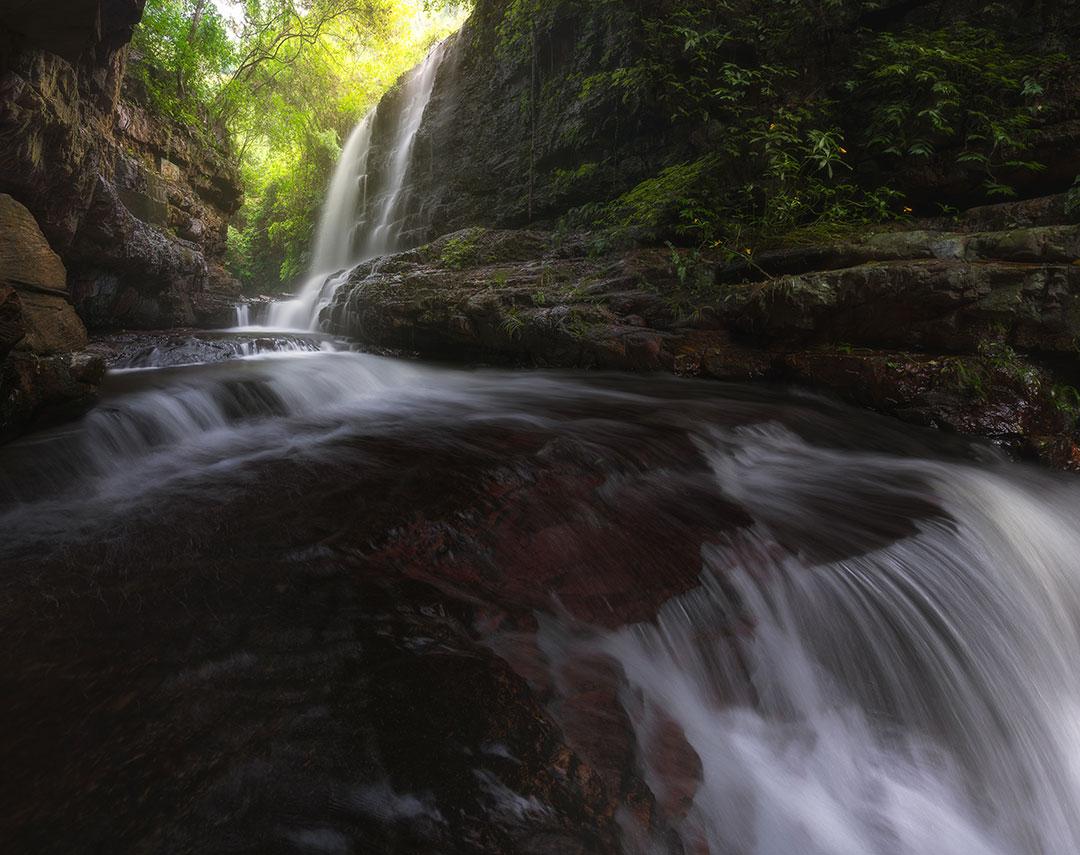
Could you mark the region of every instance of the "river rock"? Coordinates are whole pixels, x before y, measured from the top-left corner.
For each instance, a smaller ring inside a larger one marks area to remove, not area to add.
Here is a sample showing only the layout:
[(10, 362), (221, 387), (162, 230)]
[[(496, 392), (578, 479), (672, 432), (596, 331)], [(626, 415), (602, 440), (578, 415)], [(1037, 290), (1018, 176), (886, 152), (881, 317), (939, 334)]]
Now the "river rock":
[(477, 229), (460, 231), (418, 249), (357, 265), (325, 311), (321, 320), (333, 332), (425, 356), (546, 366), (666, 371), (725, 380), (769, 379), (808, 384), (910, 421), (990, 438), (1008, 448), (1045, 457), (1039, 449), (1053, 448), (1052, 463), (1073, 467), (1079, 397), (1070, 384), (1079, 369), (1076, 333), (1080, 323), (1080, 226), (1061, 223), (997, 231), (938, 230), (923, 223), (906, 230), (890, 229), (857, 241), (769, 253), (759, 263), (734, 265), (719, 253), (703, 253), (680, 273), (669, 249), (640, 248), (592, 254), (588, 237)]

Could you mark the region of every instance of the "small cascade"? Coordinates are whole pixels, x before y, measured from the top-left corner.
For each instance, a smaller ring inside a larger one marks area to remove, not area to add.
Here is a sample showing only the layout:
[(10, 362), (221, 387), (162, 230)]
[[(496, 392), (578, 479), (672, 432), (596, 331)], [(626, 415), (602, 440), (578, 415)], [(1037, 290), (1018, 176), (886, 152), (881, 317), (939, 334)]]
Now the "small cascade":
[(336, 348), (333, 342), (320, 335), (308, 333), (296, 334), (264, 332), (256, 328), (250, 333), (238, 330), (215, 336), (170, 336), (138, 349), (134, 349), (115, 358), (110, 365), (112, 372), (135, 371), (197, 365), (271, 354), (322, 352), (334, 352)]
[(432, 48), (423, 62), (404, 82), (401, 97), (404, 107), (394, 127), (387, 173), (381, 179), (382, 191), (368, 198), (369, 162), (379, 109), (371, 110), (350, 134), (334, 172), (317, 227), (309, 277), (296, 299), (273, 304), (270, 308), (267, 326), (274, 329), (312, 329), (317, 327), (319, 314), (348, 275), (349, 265), (399, 249), (400, 213), (416, 136), (434, 88), (437, 71), (445, 53), (445, 41)]
[[(668, 602), (656, 619), (584, 642), (549, 621), (545, 651), (556, 660), (577, 643), (589, 657), (606, 652), (626, 677), (621, 696), (651, 788), (663, 801), (681, 793), (685, 804), (675, 823), (684, 851), (816, 855), (1041, 855), (1079, 851), (1080, 823), (1074, 808), (1080, 796), (1080, 684), (1075, 665), (1080, 653), (1080, 580), (1075, 567), (1080, 541), (1073, 522), (1075, 487), (1008, 472), (822, 449), (775, 425), (729, 431), (702, 445), (722, 489), (751, 513), (756, 524), (733, 539), (703, 547), (703, 586)], [(937, 507), (909, 535), (878, 547), (814, 562), (823, 532), (837, 534), (842, 545), (861, 526), (863, 535), (914, 502)], [(683, 734), (695, 763), (659, 748), (670, 731)]]
[(239, 303), (234, 306), (235, 322), (234, 326), (237, 328), (243, 328), (251, 326), (251, 312), (249, 303)]

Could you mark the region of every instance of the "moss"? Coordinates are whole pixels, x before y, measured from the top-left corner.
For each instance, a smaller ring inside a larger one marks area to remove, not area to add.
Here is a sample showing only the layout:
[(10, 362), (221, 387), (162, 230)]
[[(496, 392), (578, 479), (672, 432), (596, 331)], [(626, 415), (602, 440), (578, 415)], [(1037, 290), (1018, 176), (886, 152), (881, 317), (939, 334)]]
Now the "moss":
[(482, 228), (474, 228), (448, 239), (440, 254), (440, 261), (442, 265), (451, 269), (459, 270), (465, 267), (481, 263), (479, 240), (487, 231)]

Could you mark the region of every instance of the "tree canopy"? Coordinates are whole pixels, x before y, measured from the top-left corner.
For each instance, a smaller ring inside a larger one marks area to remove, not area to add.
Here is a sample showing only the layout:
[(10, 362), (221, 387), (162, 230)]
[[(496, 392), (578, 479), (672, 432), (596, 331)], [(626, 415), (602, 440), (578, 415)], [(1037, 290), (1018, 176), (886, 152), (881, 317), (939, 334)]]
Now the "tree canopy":
[(232, 153), (239, 161), (246, 201), (236, 228), (230, 232), (230, 262), (245, 284), (267, 288), (287, 283), (303, 271), (314, 225), (328, 178), (349, 130), (405, 70), (417, 63), (432, 43), (455, 29), (466, 4), (453, 0), (216, 0), (148, 0), (143, 19), (134, 36), (132, 72), (142, 80), (156, 109), (193, 128), (216, 128), (228, 135)]

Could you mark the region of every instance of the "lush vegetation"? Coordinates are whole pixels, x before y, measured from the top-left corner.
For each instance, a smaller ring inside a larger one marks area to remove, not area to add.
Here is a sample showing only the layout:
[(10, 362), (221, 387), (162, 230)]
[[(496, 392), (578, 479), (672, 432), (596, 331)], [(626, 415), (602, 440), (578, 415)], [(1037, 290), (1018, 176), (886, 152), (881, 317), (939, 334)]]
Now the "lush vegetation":
[(238, 159), (245, 192), (245, 205), (229, 237), (230, 265), (249, 289), (273, 290), (304, 272), (317, 213), (332, 169), (348, 131), (406, 69), (418, 62), (433, 41), (446, 35), (456, 24), (453, 13), (461, 3), (414, 0), (197, 0), (148, 0), (144, 17), (134, 36), (132, 73), (139, 77), (157, 110), (208, 135), (227, 136), (230, 155)]
[[(595, 229), (602, 245), (633, 237), (750, 256), (760, 246), (831, 238), (868, 224), (951, 210), (943, 203), (989, 201), (1010, 196), (1014, 181), (1041, 169), (1030, 148), (1049, 82), (1064, 57), (1026, 41), (1006, 3), (964, 1), (955, 12), (882, 22), (879, 0), (662, 0), (644, 4), (619, 0), (508, 0), (484, 8), (494, 15), (498, 61), (523, 63), (535, 80), (535, 90), (522, 102), (537, 128), (538, 101), (545, 98), (584, 117), (563, 148), (588, 153), (582, 162), (538, 178), (535, 194), (577, 205), (564, 219), (564, 227)], [(433, 40), (445, 34), (469, 2), (450, 0), (150, 0), (135, 39), (137, 68), (158, 108), (191, 125), (222, 128), (241, 164), (247, 202), (229, 241), (234, 271), (250, 286), (266, 290), (302, 274), (320, 200), (346, 132), (402, 72), (417, 61)], [(635, 33), (627, 49), (609, 47), (597, 74), (541, 82), (537, 48), (565, 9), (576, 6), (610, 17), (613, 30)], [(659, 120), (668, 125), (670, 139), (693, 140), (638, 185), (617, 187), (618, 150), (605, 161), (605, 142)], [(963, 200), (920, 197), (919, 175), (951, 176), (967, 195)], [(531, 165), (527, 215), (532, 219), (534, 190)]]
[[(700, 139), (694, 158), (675, 162), (611, 202), (579, 207), (566, 222), (695, 246), (711, 245), (739, 254), (764, 243), (821, 239), (870, 223), (942, 210), (918, 194), (918, 173), (954, 174), (972, 202), (1009, 197), (1015, 177), (1043, 169), (1029, 152), (1047, 81), (1064, 58), (1017, 36), (1014, 17), (1003, 4), (972, 5), (970, 17), (950, 15), (943, 27), (932, 15), (916, 24), (880, 26), (872, 16), (881, 4), (866, 0), (772, 0), (687, 0), (640, 13), (642, 44), (633, 59), (582, 81), (582, 102), (618, 103), (626, 114), (661, 113), (688, 138)], [(577, 172), (595, 172), (603, 166), (587, 162)], [(555, 178), (561, 181), (578, 174), (565, 171)]]

